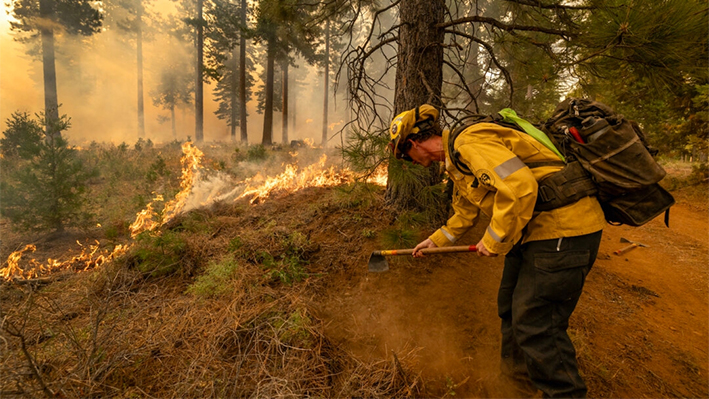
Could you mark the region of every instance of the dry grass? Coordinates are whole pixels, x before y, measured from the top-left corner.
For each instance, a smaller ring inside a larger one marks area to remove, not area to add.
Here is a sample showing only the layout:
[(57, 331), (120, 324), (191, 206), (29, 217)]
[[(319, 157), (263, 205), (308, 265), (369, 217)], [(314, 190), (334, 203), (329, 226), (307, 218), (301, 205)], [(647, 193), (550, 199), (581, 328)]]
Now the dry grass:
[[(14, 307), (3, 305), (2, 344), (0, 379), (3, 392), (32, 397), (54, 394), (66, 397), (123, 396), (180, 397), (292, 397), (313, 396), (328, 397), (359, 396), (374, 397), (411, 395), (416, 385), (414, 381), (408, 382), (402, 367), (394, 360), (365, 364), (333, 345), (323, 333), (323, 323), (313, 317), (302, 300), (307, 297), (308, 284), (272, 287), (265, 283), (262, 271), (256, 266), (244, 267), (231, 283), (232, 293), (221, 298), (201, 299), (185, 293), (185, 282), (178, 278), (145, 279), (143, 274), (127, 268), (124, 263), (89, 274), (77, 275), (43, 289), (3, 286), (3, 304), (16, 303)], [(401, 364), (407, 364), (408, 356), (401, 356)], [(24, 356), (21, 341), (28, 350)]]
[[(303, 281), (288, 284), (269, 273), (259, 254), (267, 253), (278, 262), (297, 260), (305, 265), (324, 256), (318, 245), (310, 241), (310, 228), (325, 229), (316, 216), (302, 220), (299, 214), (282, 215), (266, 207), (258, 213), (244, 212), (241, 205), (236, 205), (194, 212), (172, 223), (165, 232), (182, 238), (179, 266), (171, 273), (157, 276), (140, 268), (134, 251), (106, 267), (41, 286), (3, 284), (0, 288), (0, 393), (20, 396), (109, 397), (384, 397), (415, 396), (422, 382), (406, 368), (414, 362), (414, 352), (394, 354), (388, 359), (364, 362), (336, 345), (325, 335), (323, 322), (315, 317), (309, 308), (312, 294), (323, 281), (313, 274)], [(203, 296), (190, 293), (188, 289), (207, 268), (207, 262), (232, 256), (237, 264), (236, 271), (225, 282), (221, 295)], [(339, 255), (347, 256), (346, 248), (341, 248), (327, 264), (340, 264)], [(322, 270), (321, 264), (310, 269)]]

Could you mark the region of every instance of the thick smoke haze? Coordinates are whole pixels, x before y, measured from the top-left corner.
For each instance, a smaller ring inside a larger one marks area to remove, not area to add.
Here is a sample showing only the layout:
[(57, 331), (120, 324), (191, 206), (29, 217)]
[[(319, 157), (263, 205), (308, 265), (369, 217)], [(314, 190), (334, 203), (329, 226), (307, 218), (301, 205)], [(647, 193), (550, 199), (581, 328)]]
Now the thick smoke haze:
[[(59, 113), (71, 117), (71, 127), (65, 134), (73, 144), (92, 142), (134, 143), (138, 138), (137, 93), (137, 60), (134, 34), (104, 27), (102, 31), (90, 37), (79, 37), (66, 34), (56, 34), (56, 64), (58, 99), (61, 105)], [(176, 137), (173, 136), (169, 110), (154, 106), (151, 95), (159, 83), (161, 75), (168, 68), (187, 68), (193, 81), (195, 50), (191, 42), (186, 43), (164, 34), (150, 34), (144, 38), (143, 45), (145, 124), (145, 138), (158, 143), (195, 137), (194, 104), (184, 104), (175, 109)], [(37, 40), (27, 43), (17, 42), (18, 33), (10, 31), (11, 8), (3, 3), (0, 19), (0, 115), (3, 131), (7, 119), (16, 111), (34, 114), (44, 111), (42, 63)], [(304, 79), (297, 83), (290, 79), (290, 125), (288, 135), (290, 140), (310, 138), (318, 145), (322, 132), (323, 99), (322, 94), (322, 68), (302, 64), (297, 67)], [(204, 141), (231, 141), (230, 130), (225, 121), (217, 118), (214, 113), (218, 107), (213, 94), (215, 83), (211, 81), (204, 84)], [(257, 104), (255, 94), (247, 104), (249, 143), (261, 143), (264, 115), (256, 113)], [(344, 94), (338, 94), (336, 103), (331, 94), (328, 120), (334, 134), (347, 116)], [(172, 13), (176, 19), (174, 3), (159, 0), (151, 9), (165, 19)], [(281, 114), (274, 111), (273, 142), (281, 142)], [(258, 79), (261, 67), (257, 65), (254, 77), (256, 81), (252, 91), (258, 91), (261, 83)], [(252, 42), (247, 41), (247, 52), (259, 51)], [(240, 139), (239, 127), (235, 138)], [(292, 124), (295, 112), (295, 128)]]

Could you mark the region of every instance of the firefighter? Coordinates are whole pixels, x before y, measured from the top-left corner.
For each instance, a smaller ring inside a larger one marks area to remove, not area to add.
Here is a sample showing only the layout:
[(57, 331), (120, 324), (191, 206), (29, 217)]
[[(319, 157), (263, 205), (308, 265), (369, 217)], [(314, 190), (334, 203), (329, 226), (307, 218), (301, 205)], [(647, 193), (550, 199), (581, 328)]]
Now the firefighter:
[[(501, 370), (503, 375), (523, 384), (530, 382), (547, 397), (586, 397), (587, 388), (578, 371), (574, 347), (567, 333), (568, 321), (578, 302), (586, 277), (596, 258), (605, 221), (603, 212), (596, 198), (589, 196), (549, 211), (535, 211), (539, 181), (563, 168), (558, 156), (534, 138), (521, 131), (491, 123), (473, 124), (461, 132), (449, 148), (450, 131), (442, 131), (438, 122), (438, 110), (427, 104), (399, 114), (390, 125), (391, 149), (396, 157), (427, 167), (436, 162), (444, 162), (446, 172), (454, 184), (452, 206), (454, 213), (443, 226), (415, 247), (414, 257), (424, 256), (419, 249), (451, 245), (476, 223), (481, 211), (491, 220), (477, 246), (478, 255), (490, 257), (505, 255), (504, 267), (498, 295), (498, 313), (501, 320)], [(468, 173), (463, 173), (453, 161), (461, 162)]]

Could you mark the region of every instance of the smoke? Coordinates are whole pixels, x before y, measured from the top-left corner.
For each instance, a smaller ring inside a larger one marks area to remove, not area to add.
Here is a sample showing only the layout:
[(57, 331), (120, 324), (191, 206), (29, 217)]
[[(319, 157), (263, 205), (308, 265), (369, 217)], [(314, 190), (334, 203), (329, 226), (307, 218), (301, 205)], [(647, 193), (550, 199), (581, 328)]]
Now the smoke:
[[(202, 207), (208, 206), (217, 201), (221, 201), (235, 198), (242, 192), (245, 186), (243, 183), (239, 184), (226, 174), (221, 172), (213, 176), (210, 176), (204, 179), (198, 179), (193, 187), (191, 192), (185, 203), (183, 210), (185, 212)], [(230, 195), (226, 197), (225, 192)]]
[[(138, 138), (138, 107), (137, 58), (135, 38), (132, 34), (107, 25), (101, 32), (89, 37), (80, 37), (56, 33), (56, 54), (57, 86), (60, 113), (71, 117), (71, 126), (66, 135), (72, 143), (81, 145), (90, 142), (134, 143)], [(191, 41), (184, 41), (160, 32), (144, 37), (143, 49), (144, 98), (146, 138), (158, 143), (195, 138), (194, 104), (183, 104), (175, 109), (176, 134), (173, 135), (170, 111), (154, 105), (151, 95), (158, 87), (166, 70), (180, 68), (191, 74), (194, 68), (194, 47)], [(14, 40), (18, 34), (10, 31), (9, 18), (10, 7), (3, 2), (0, 18), (0, 117), (4, 123), (15, 110), (38, 114), (44, 107), (41, 55), (26, 55), (31, 48), (37, 49), (37, 43), (21, 43)], [(296, 66), (291, 69), (289, 110), (289, 140), (311, 138), (319, 143), (322, 130), (322, 70), (299, 59)], [(218, 120), (214, 113), (219, 108), (213, 97), (214, 82), (204, 85), (204, 141), (231, 141), (229, 128), (224, 120)], [(263, 115), (256, 113), (255, 95), (247, 104), (249, 143), (260, 143), (263, 130)], [(345, 94), (338, 94), (336, 102), (331, 91), (329, 118), (330, 123), (346, 119)], [(174, 4), (166, 0), (157, 0), (152, 7), (162, 22), (170, 17), (180, 19), (186, 16), (177, 14)], [(281, 115), (277, 112), (274, 116), (273, 141), (281, 142)], [(253, 42), (247, 41), (247, 52), (256, 51)], [(149, 22), (158, 26), (158, 20)], [(300, 76), (298, 83), (295, 74)]]

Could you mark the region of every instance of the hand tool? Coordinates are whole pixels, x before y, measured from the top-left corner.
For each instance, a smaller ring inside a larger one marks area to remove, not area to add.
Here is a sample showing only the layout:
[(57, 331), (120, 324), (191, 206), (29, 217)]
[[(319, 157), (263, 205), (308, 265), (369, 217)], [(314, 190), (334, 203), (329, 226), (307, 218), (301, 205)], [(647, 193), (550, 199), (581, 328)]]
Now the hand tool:
[(623, 243), (629, 243), (631, 244), (621, 249), (614, 251), (615, 255), (620, 255), (625, 253), (637, 247), (647, 247), (649, 246), (638, 242), (634, 242), (624, 238), (620, 238), (620, 242)]
[[(369, 272), (382, 272), (390, 270), (385, 256), (411, 255), (413, 253), (414, 249), (399, 249), (395, 250), (377, 250), (372, 252), (369, 259)], [(461, 252), (474, 252), (478, 250), (474, 244), (469, 246), (436, 247), (430, 248), (425, 248), (420, 250), (421, 253), (426, 254), (456, 253)]]

